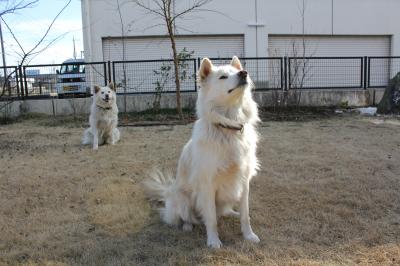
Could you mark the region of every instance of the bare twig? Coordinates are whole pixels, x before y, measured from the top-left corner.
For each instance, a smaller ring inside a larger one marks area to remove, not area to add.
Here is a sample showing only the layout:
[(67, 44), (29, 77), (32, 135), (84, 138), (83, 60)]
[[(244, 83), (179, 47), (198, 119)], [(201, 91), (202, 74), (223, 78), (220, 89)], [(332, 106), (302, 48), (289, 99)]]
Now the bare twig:
[(22, 0), (17, 3), (15, 3), (15, 1), (10, 4), (8, 0), (8, 6), (4, 8), (6, 9), (0, 11), (0, 17), (1, 17), (7, 14), (11, 14), (24, 9), (33, 7), (39, 0), (28, 1), (26, 4), (24, 0)]

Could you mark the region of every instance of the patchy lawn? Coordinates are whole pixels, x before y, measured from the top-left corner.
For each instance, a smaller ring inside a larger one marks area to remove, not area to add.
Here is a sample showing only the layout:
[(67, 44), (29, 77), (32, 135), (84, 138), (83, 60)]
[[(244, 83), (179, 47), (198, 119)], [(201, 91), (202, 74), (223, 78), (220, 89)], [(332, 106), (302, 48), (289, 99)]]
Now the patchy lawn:
[(224, 246), (220, 251), (206, 248), (205, 228), (199, 225), (190, 233), (179, 231), (161, 223), (155, 206), (151, 206), (144, 198), (140, 185), (146, 171), (154, 167), (175, 169), (180, 152), (191, 133), (191, 125), (148, 127), (121, 127), (122, 141), (114, 146), (102, 146), (97, 153), (79, 144), (83, 129), (75, 123), (60, 123), (51, 126), (47, 118), (31, 119), (0, 127), (0, 264), (45, 265), (156, 265), (165, 264), (192, 265), (196, 263), (206, 265), (263, 264), (284, 265), (387, 264), (400, 264), (400, 121), (395, 119), (363, 118), (356, 115), (299, 122), (265, 122), (260, 126), (261, 140), (258, 151), (262, 169), (251, 185), (251, 213), (253, 228), (262, 240), (260, 244), (247, 243), (241, 238), (239, 221), (234, 218), (224, 218), (219, 221), (219, 230)]

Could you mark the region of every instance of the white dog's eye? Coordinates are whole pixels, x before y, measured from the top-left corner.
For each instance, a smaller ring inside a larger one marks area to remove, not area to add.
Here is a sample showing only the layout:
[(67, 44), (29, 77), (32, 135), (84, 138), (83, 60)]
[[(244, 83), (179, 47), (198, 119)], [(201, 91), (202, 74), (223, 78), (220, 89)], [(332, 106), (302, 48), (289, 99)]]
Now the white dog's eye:
[(225, 75), (224, 75), (220, 77), (218, 78), (220, 79), (225, 79), (229, 78)]
[(111, 91), (108, 91), (108, 93), (111, 93)]
[(101, 94), (104, 94), (104, 91), (102, 91)]

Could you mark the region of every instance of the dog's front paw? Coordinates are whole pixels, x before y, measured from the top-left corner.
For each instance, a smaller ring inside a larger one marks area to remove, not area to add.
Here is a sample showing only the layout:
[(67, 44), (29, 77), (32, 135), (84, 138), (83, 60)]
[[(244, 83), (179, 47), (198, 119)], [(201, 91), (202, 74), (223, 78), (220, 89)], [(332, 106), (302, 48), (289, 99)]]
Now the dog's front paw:
[(260, 241), (259, 237), (253, 232), (250, 233), (245, 235), (244, 234), (244, 238), (249, 241), (256, 243), (259, 243)]
[(93, 145), (93, 150), (96, 151), (98, 151), (98, 146), (96, 144), (94, 147)]
[(222, 247), (222, 243), (218, 237), (211, 237), (213, 238), (208, 238), (207, 241), (207, 246), (211, 248), (215, 248), (218, 249)]

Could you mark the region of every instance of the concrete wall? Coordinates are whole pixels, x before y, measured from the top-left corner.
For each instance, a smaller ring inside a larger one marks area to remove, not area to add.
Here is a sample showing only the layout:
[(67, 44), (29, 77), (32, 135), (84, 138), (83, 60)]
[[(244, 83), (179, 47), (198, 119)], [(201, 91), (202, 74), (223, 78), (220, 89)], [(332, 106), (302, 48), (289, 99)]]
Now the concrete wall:
[[(385, 89), (380, 89), (374, 90), (306, 90), (302, 91), (300, 106), (337, 106), (346, 103), (350, 106), (359, 107), (366, 106), (379, 102)], [(78, 99), (54, 99), (17, 101), (12, 103), (8, 109), (11, 117), (16, 117), (24, 113), (37, 113), (51, 115), (63, 115), (82, 114), (89, 114), (92, 101), (92, 98), (80, 98)], [(154, 95), (148, 94), (144, 95), (126, 95), (126, 106), (124, 97), (120, 95), (117, 102), (120, 112), (137, 112), (151, 109), (154, 97)], [(265, 91), (263, 92), (255, 92), (254, 97), (260, 107), (269, 107), (274, 105), (274, 101), (280, 97), (282, 91)], [(183, 93), (181, 99), (183, 107), (194, 108), (197, 95), (196, 93)], [(175, 94), (164, 94), (161, 103), (161, 108), (176, 108), (176, 103)], [(0, 113), (3, 116), (4, 108)]]
[[(259, 57), (268, 56), (268, 35), (293, 35), (302, 33), (301, 12), (303, 0), (247, 0), (216, 0), (203, 7), (218, 12), (199, 12), (190, 16), (190, 19), (176, 21), (181, 28), (176, 33), (181, 35), (224, 34), (239, 34), (245, 36), (245, 57)], [(390, 35), (392, 40), (392, 55), (400, 55), (400, 29), (398, 21), (398, 13), (400, 9), (400, 0), (305, 0), (305, 34), (310, 35)], [(82, 0), (82, 8), (85, 57), (87, 61), (103, 61), (102, 46), (102, 37), (139, 36), (159, 36), (167, 34), (164, 26), (153, 26), (162, 23), (161, 19), (136, 6), (132, 1), (120, 1), (122, 6), (121, 11), (124, 28), (123, 35), (121, 31), (121, 23), (117, 9), (117, 1), (113, 0)], [(177, 1), (176, 12), (185, 8), (186, 1)], [(143, 1), (148, 4), (153, 1)], [(183, 28), (191, 30), (186, 32)]]

